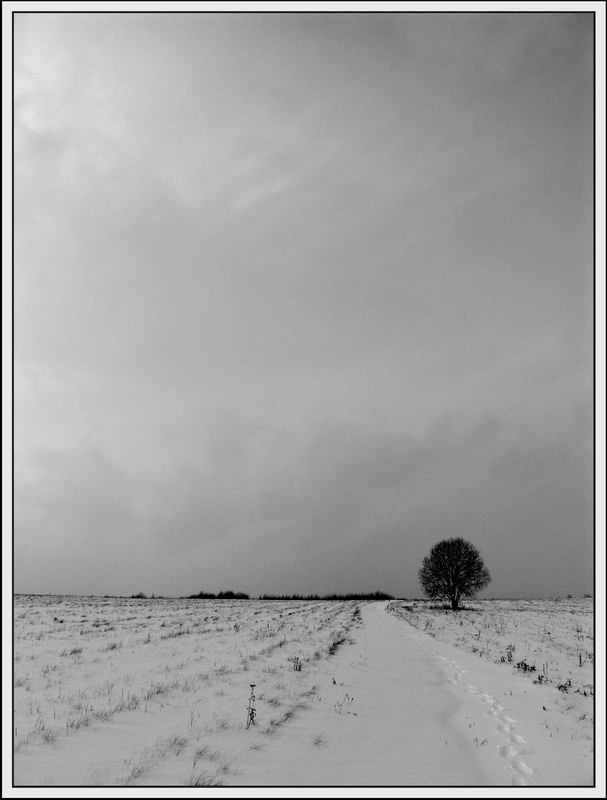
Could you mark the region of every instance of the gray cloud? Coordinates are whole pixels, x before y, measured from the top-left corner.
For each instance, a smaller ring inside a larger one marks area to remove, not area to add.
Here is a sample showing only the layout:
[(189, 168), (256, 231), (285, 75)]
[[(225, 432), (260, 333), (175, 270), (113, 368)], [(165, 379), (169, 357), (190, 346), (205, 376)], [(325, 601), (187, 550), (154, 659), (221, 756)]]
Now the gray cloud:
[[(174, 575), (173, 591), (192, 592), (200, 582), (215, 591), (231, 582), (251, 591), (347, 591), (361, 585), (370, 591), (379, 586), (396, 594), (418, 595), (417, 570), (425, 553), (437, 539), (462, 535), (479, 545), (495, 578), (490, 591), (498, 595), (521, 591), (542, 597), (567, 582), (572, 590), (589, 591), (588, 571), (591, 559), (591, 472), (584, 455), (591, 435), (589, 420), (581, 417), (554, 441), (539, 433), (531, 437), (516, 420), (486, 419), (480, 423), (446, 417), (420, 438), (383, 433), (371, 428), (328, 424), (303, 446), (270, 427), (233, 419), (217, 428), (204, 465), (186, 468), (166, 483), (130, 480), (98, 452), (83, 451), (59, 454), (43, 452), (29, 458), (21, 491), (16, 498), (18, 543), (17, 562), (27, 576), (25, 564), (46, 563), (45, 576), (50, 583), (60, 582), (62, 565), (80, 559), (86, 573), (80, 584), (98, 592), (108, 579), (114, 592), (134, 592), (131, 575), (141, 573), (148, 591), (170, 591), (164, 572)], [(107, 571), (111, 553), (121, 554), (109, 576)]]
[(14, 555), (15, 571), (24, 588), (33, 583), (41, 591), (53, 592), (55, 586), (64, 584), (67, 576), (70, 591), (84, 593), (101, 592), (100, 577), (119, 573), (125, 560), (133, 561), (132, 554), (137, 551), (133, 541), (138, 532), (133, 524), (135, 499), (132, 486), (121, 471), (98, 449), (82, 448), (77, 451), (38, 450), (29, 452), (16, 459), (14, 508), (15, 518), (15, 544)]

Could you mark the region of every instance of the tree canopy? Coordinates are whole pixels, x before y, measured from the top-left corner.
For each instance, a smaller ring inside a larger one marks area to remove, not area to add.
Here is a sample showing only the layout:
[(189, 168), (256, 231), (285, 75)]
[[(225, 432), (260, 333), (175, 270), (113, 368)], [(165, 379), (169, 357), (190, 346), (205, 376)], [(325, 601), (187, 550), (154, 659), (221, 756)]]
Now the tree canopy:
[(429, 597), (449, 600), (453, 610), (458, 610), (461, 597), (472, 597), (480, 590), (489, 584), (491, 577), (476, 547), (462, 538), (451, 538), (437, 542), (431, 549), (429, 555), (424, 558), (419, 574), (419, 580), (424, 591)]

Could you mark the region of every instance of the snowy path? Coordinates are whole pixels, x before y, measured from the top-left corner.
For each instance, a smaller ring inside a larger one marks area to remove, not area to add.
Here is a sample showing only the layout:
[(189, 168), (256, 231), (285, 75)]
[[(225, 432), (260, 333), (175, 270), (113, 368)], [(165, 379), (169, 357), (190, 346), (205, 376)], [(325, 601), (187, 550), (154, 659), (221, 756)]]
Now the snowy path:
[[(416, 630), (386, 612), (386, 604), (376, 603), (362, 606), (363, 625), (354, 635), (355, 643), (343, 645), (321, 675), (316, 675), (316, 701), (298, 712), (288, 724), (275, 731), (267, 745), (238, 758), (239, 774), (226, 781), (231, 785), (273, 785), (430, 786), (589, 785), (592, 777), (587, 748), (569, 739), (565, 721), (557, 720), (566, 729), (561, 732), (543, 708), (545, 687), (530, 685), (529, 680), (484, 662)], [(550, 725), (559, 733), (555, 739)]]
[(343, 645), (334, 658), (319, 693), (320, 701), (294, 718), (285, 730), (276, 733), (264, 752), (254, 752), (244, 761), (239, 761), (240, 777), (229, 781), (230, 785), (367, 785), (430, 784), (483, 785), (488, 780), (478, 762), (471, 738), (469, 744), (449, 722), (449, 717), (458, 705), (440, 672), (414, 640), (404, 634), (405, 624), (385, 612), (385, 603), (363, 606), (363, 624), (353, 645)]

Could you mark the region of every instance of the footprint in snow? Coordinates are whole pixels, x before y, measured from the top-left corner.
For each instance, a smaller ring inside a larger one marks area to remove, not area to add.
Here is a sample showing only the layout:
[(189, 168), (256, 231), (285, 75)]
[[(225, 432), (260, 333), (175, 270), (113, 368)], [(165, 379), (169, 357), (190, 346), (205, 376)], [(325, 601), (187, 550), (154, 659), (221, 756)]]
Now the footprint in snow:
[(513, 767), (521, 774), (526, 777), (532, 776), (533, 770), (525, 762), (519, 759), (515, 759), (512, 763)]

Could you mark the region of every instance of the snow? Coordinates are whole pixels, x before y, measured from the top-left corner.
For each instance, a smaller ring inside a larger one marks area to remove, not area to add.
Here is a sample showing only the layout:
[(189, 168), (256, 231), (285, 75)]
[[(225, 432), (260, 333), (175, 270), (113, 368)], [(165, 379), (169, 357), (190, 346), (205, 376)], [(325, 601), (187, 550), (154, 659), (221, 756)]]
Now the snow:
[[(425, 602), (311, 602), (33, 597), (15, 598), (14, 786), (181, 787), (297, 787), (421, 787), (461, 787), (586, 787), (580, 796), (593, 796), (593, 638), (591, 601), (481, 601), (454, 615)], [(252, 684), (255, 697), (255, 724), (245, 727)], [(515, 666), (522, 661), (537, 668), (532, 671)]]

